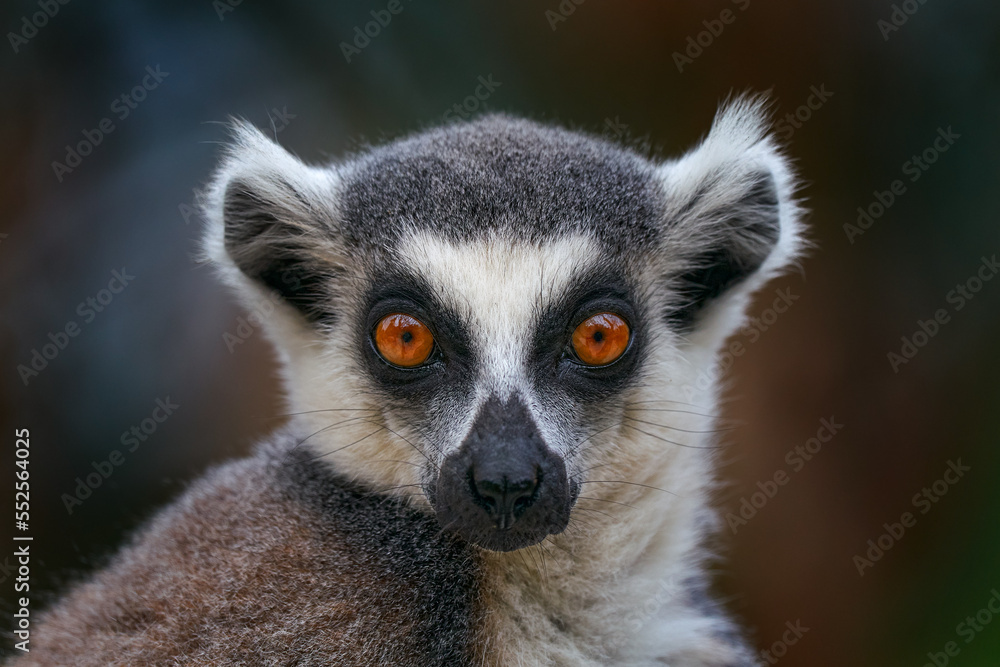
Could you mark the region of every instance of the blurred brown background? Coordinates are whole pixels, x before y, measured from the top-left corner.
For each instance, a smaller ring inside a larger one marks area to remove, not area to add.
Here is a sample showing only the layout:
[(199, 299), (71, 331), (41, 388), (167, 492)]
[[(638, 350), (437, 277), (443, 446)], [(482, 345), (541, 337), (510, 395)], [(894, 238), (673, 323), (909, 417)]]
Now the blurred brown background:
[[(561, 1), (450, 4), (409, 0), (349, 61), (342, 49), (388, 2), (341, 3), (201, 1), (97, 3), (15, 0), (2, 9), (0, 59), (0, 428), (0, 535), (7, 536), (13, 512), (14, 428), (30, 428), (35, 604), (105, 559), (134, 527), (208, 465), (240, 454), (278, 422), (280, 399), (271, 352), (259, 333), (227, 347), (244, 314), (192, 256), (200, 225), (191, 196), (212, 169), (227, 115), (248, 117), (306, 160), (316, 161), (438, 122), (450, 110), (504, 110), (619, 137), (666, 156), (687, 149), (707, 130), (717, 104), (732, 91), (771, 89), (779, 132), (805, 179), (815, 250), (797, 273), (768, 288), (753, 307), (761, 325), (738, 337), (747, 349), (731, 368), (726, 412), (739, 426), (729, 435), (723, 508), (737, 517), (744, 499), (762, 505), (751, 519), (724, 534), (728, 559), (719, 570), (719, 588), (765, 650), (781, 638), (787, 621), (810, 629), (779, 661), (787, 665), (924, 665), (953, 640), (961, 652), (949, 664), (1000, 665), (1000, 618), (981, 612), (1000, 585), (1000, 454), (1000, 280), (980, 282), (1000, 248), (997, 156), (1000, 151), (1000, 6), (985, 0), (815, 3), (714, 0), (700, 3)], [(153, 430), (70, 514), (64, 501), (133, 427)], [(870, 567), (856, 562), (906, 511), (916, 520)], [(14, 596), (8, 546), (1, 546), (0, 582), (6, 634)], [(64, 343), (36, 376), (20, 372), (51, 340)], [(843, 426), (808, 461), (822, 418)], [(785, 313), (768, 313), (778, 287), (797, 298)], [(752, 495), (779, 471), (789, 476), (770, 498)], [(159, 399), (179, 406), (161, 425), (149, 420)], [(116, 270), (133, 277), (118, 294), (106, 290)], [(486, 100), (473, 98), (480, 76), (492, 82)], [(969, 471), (937, 484), (958, 460)], [(888, 353), (915, 355), (894, 367)], [(858, 228), (859, 206), (873, 218)], [(926, 487), (937, 501), (913, 497)], [(59, 337), (73, 323), (78, 335)]]

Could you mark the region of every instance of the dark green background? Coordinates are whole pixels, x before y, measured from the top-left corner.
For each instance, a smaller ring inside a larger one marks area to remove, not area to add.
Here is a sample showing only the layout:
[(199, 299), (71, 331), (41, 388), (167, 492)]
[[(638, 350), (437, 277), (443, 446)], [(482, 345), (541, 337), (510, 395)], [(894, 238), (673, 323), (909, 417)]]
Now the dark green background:
[[(500, 82), (483, 106), (603, 133), (627, 125), (623, 139), (665, 156), (678, 154), (706, 132), (717, 104), (734, 90), (770, 90), (779, 119), (806, 103), (813, 85), (833, 93), (786, 141), (804, 181), (815, 248), (801, 270), (769, 288), (752, 309), (760, 316), (780, 285), (800, 298), (732, 364), (725, 413), (739, 425), (729, 433), (720, 499), (728, 512), (779, 469), (791, 470), (784, 453), (814, 436), (823, 417), (845, 425), (734, 537), (726, 532), (718, 588), (764, 648), (780, 637), (787, 620), (810, 628), (781, 665), (919, 665), (953, 639), (962, 647), (952, 664), (991, 666), (1000, 663), (1000, 618), (966, 644), (955, 626), (983, 607), (1000, 583), (1000, 455), (1000, 280), (990, 282), (956, 313), (945, 295), (1000, 249), (997, 156), (1000, 152), (1000, 10), (995, 2), (927, 0), (886, 40), (877, 23), (893, 14), (891, 2), (723, 2), (583, 2), (553, 28), (545, 14), (560, 2), (452, 3), (402, 0), (403, 10), (348, 64), (339, 46), (388, 3), (244, 2), (220, 16), (213, 2), (91, 2), (72, 0), (15, 54), (6, 37), (0, 47), (0, 339), (0, 536), (10, 530), (14, 428), (31, 428), (35, 603), (106, 558), (127, 533), (210, 463), (240, 454), (276, 423), (281, 410), (272, 354), (258, 333), (229, 353), (222, 334), (235, 331), (240, 311), (207, 271), (191, 262), (200, 222), (185, 209), (213, 166), (227, 115), (243, 116), (266, 128), (294, 114), (277, 137), (306, 160), (320, 160), (432, 124), (474, 92), (480, 76)], [(156, 399), (168, 397), (181, 407), (70, 516), (59, 498), (119, 445), (120, 434), (150, 415)], [(958, 458), (972, 470), (861, 578), (851, 560), (912, 506), (911, 498)], [(137, 278), (26, 387), (16, 370), (93, 295), (123, 266)], [(108, 115), (116, 129), (60, 183), (50, 165)], [(913, 359), (894, 373), (886, 357), (941, 307), (952, 317)], [(907, 189), (864, 234), (849, 242), (844, 228), (897, 178)], [(170, 74), (123, 120), (112, 115), (109, 105), (157, 65)], [(961, 137), (914, 183), (903, 172), (903, 164), (949, 127)], [(727, 8), (735, 19), (681, 73), (672, 57)], [(22, 0), (5, 3), (0, 30), (17, 32), (38, 5)], [(12, 580), (1, 582), (4, 614), (11, 610)]]

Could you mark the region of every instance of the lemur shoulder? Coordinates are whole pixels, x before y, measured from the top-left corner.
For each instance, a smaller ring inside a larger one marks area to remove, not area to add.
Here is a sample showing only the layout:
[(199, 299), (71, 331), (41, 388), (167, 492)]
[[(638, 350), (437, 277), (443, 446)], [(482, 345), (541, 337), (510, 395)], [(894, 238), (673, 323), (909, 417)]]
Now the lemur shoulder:
[(602, 139), (501, 114), (424, 131), (331, 164), (308, 166), (245, 123), (234, 123), (232, 142), (204, 195), (205, 252), (229, 285), (251, 304), (276, 292), (282, 297), (265, 327), (279, 354), (291, 420), (248, 457), (213, 469), (139, 531), (106, 568), (77, 585), (45, 614), (28, 653), (15, 665), (610, 665), (733, 666), (758, 664), (737, 626), (707, 593), (706, 565), (718, 520), (710, 502), (714, 479), (717, 351), (742, 321), (751, 294), (797, 257), (803, 242), (791, 168), (768, 133), (763, 101), (745, 96), (723, 106), (702, 143), (678, 159), (660, 161)]

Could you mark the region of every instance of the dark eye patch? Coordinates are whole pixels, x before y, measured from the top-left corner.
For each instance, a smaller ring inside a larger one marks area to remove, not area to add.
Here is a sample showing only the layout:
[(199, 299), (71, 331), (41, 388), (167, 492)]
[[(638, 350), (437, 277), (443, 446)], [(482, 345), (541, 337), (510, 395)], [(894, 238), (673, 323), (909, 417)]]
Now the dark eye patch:
[[(618, 272), (597, 271), (577, 279), (572, 288), (540, 316), (534, 340), (533, 358), (535, 379), (537, 386), (568, 393), (574, 398), (581, 400), (596, 400), (622, 390), (635, 375), (635, 371), (645, 348), (645, 330), (643, 314), (635, 303), (634, 290)], [(576, 360), (571, 348), (572, 333), (578, 325), (594, 315), (606, 312), (616, 313), (630, 324), (632, 340), (627, 350), (613, 364), (597, 367), (587, 366)]]
[[(417, 401), (429, 398), (443, 383), (453, 387), (470, 386), (475, 361), (470, 334), (459, 316), (434, 298), (429, 285), (419, 277), (399, 272), (380, 275), (372, 280), (364, 298), (363, 319), (359, 327), (359, 344), (364, 365), (380, 391), (401, 399)], [(428, 327), (433, 335), (435, 348), (427, 362), (415, 368), (400, 368), (387, 363), (377, 351), (373, 337), (376, 326), (385, 317), (394, 313), (407, 313)]]

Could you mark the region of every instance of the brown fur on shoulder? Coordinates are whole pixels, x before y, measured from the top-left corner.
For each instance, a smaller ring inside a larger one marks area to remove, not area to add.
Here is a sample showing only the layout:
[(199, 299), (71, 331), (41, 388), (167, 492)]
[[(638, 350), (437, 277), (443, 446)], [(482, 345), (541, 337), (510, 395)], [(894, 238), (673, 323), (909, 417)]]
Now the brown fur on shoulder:
[(32, 638), (31, 652), (12, 665), (212, 665), (235, 664), (270, 665), (427, 665), (470, 664), (477, 592), (471, 552), (442, 534), (434, 519), (376, 495), (361, 493), (299, 452), (285, 459), (287, 444), (263, 448), (255, 457), (216, 468), (188, 491), (180, 501), (157, 516), (106, 569), (78, 587), (45, 617)]

